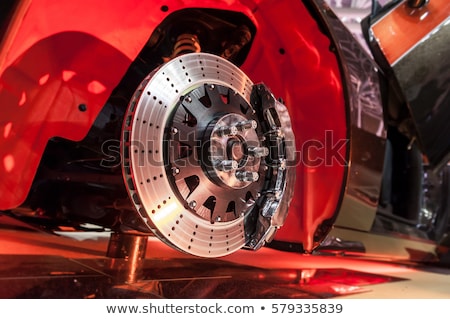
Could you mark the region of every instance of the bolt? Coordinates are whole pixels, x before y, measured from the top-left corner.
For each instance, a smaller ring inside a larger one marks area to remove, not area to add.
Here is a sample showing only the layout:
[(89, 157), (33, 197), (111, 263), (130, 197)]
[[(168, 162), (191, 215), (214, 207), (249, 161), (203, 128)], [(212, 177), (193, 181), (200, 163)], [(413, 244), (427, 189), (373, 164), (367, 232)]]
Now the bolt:
[(255, 182), (259, 179), (259, 175), (257, 172), (245, 171), (237, 171), (235, 175), (237, 179), (243, 182)]
[(174, 176), (180, 173), (180, 169), (177, 167), (172, 167), (172, 173)]
[(216, 219), (217, 222), (220, 222), (221, 221), (221, 217), (219, 216), (217, 216)]
[(174, 135), (178, 133), (178, 129), (176, 127), (172, 127), (171, 132), (173, 133), (171, 134), (175, 134)]
[(192, 101), (192, 98), (188, 96), (188, 97), (185, 98), (185, 101), (189, 103), (193, 102)]
[(269, 149), (266, 147), (249, 147), (248, 150), (249, 155), (255, 157), (259, 158), (262, 157), (267, 156), (269, 153)]
[(212, 83), (210, 86), (209, 84), (209, 89), (212, 90), (214, 90), (215, 87)]
[(221, 171), (227, 172), (228, 171), (234, 170), (238, 168), (238, 162), (234, 160), (223, 160), (217, 165), (216, 166), (217, 169)]
[(193, 209), (197, 206), (197, 202), (194, 200), (190, 202), (189, 201), (188, 206), (192, 209)]

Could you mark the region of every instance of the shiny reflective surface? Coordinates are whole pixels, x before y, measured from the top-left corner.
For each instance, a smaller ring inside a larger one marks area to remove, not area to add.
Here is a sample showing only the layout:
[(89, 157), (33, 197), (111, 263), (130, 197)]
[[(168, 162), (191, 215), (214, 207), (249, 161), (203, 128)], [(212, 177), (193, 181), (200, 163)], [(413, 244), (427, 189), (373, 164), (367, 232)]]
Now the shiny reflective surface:
[[(125, 278), (112, 274), (110, 266), (111, 259), (105, 256), (110, 238), (99, 233), (62, 232), (57, 236), (41, 232), (18, 221), (0, 215), (0, 298), (193, 298), (389, 298), (450, 298), (448, 269), (404, 262), (390, 260), (386, 257), (371, 255), (372, 248), (367, 244), (366, 253), (357, 258), (352, 258), (325, 252), (321, 255), (307, 255), (283, 252), (263, 247), (258, 253), (250, 251), (242, 251), (226, 257), (214, 259), (193, 258), (169, 248), (154, 237), (149, 238), (142, 270), (134, 283), (127, 283)], [(383, 237), (377, 237), (373, 244), (383, 248)], [(403, 246), (414, 251), (412, 242)]]
[(235, 263), (218, 260), (184, 259), (147, 259), (141, 280), (131, 283), (120, 283), (107, 272), (108, 259), (68, 259), (56, 256), (0, 255), (0, 298), (154, 298), (306, 298), (328, 298), (366, 292), (370, 289), (371, 285), (400, 281), (404, 278), (373, 274), (346, 269), (266, 269), (240, 265)]

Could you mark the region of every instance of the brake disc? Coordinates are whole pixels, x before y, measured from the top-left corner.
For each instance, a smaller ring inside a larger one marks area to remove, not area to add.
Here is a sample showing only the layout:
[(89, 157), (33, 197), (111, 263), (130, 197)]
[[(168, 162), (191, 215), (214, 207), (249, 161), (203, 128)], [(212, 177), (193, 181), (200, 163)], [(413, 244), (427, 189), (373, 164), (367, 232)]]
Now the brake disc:
[(288, 204), (291, 199), (295, 173), (292, 164), (294, 160), (294, 137), (286, 107), (275, 98), (263, 84), (256, 85), (237, 67), (225, 59), (207, 53), (193, 53), (181, 56), (166, 63), (146, 77), (134, 94), (125, 117), (122, 136), (123, 174), (130, 197), (137, 211), (151, 230), (164, 242), (180, 250), (197, 256), (214, 257), (226, 255), (242, 248), (258, 249), (271, 239), (286, 217)]

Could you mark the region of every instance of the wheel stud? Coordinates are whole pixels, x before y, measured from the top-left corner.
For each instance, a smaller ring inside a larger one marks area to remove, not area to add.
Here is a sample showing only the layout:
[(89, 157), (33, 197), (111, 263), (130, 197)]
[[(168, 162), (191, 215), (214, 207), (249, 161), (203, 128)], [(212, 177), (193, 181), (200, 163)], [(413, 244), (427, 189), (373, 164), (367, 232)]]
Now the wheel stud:
[(269, 149), (266, 147), (249, 147), (248, 150), (248, 154), (251, 156), (258, 158), (267, 156), (269, 153)]
[(257, 172), (245, 171), (237, 171), (235, 175), (237, 179), (243, 182), (255, 182), (259, 179), (259, 175)]
[(219, 136), (233, 136), (237, 135), (238, 131), (238, 128), (235, 126), (223, 126), (216, 130), (215, 133)]
[(224, 160), (220, 162), (216, 167), (218, 170), (226, 172), (237, 169), (238, 168), (238, 164), (237, 161), (233, 160)]

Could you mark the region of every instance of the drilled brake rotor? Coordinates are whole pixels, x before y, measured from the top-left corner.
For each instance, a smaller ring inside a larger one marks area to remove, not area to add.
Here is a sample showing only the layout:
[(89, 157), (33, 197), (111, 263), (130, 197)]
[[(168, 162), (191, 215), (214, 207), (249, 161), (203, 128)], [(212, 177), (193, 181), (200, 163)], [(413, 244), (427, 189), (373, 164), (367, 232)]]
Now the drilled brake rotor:
[(245, 246), (254, 249), (259, 248), (272, 237), (276, 229), (282, 225), (287, 213), (286, 204), (290, 199), (286, 187), (292, 188), (293, 179), (286, 163), (293, 159), (293, 137), (286, 108), (262, 85), (255, 85), (241, 70), (225, 59), (206, 53), (185, 54), (168, 62), (148, 76), (140, 85), (130, 103), (124, 122), (122, 148), (124, 178), (131, 198), (137, 210), (148, 226), (161, 240), (178, 249), (197, 256), (212, 257), (227, 255)]

